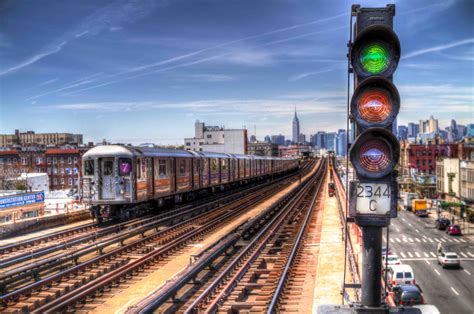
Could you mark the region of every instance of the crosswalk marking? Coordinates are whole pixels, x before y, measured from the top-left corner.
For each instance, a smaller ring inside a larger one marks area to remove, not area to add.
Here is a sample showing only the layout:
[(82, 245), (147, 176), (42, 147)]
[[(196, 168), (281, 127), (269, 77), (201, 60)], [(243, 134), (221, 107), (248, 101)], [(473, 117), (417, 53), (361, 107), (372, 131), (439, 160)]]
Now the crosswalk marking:
[(430, 252), (430, 254), (434, 257), (436, 257), (436, 254), (434, 252)]
[(396, 241), (400, 243), (401, 243), (401, 240), (398, 238), (396, 238)]
[(440, 242), (441, 242), (440, 239), (436, 238), (435, 237), (435, 241)]
[(411, 242), (415, 242), (414, 241), (412, 238), (409, 238), (407, 239)]
[(446, 236), (442, 236), (443, 239), (448, 240), (449, 240)]
[(459, 243), (461, 242), (457, 239), (451, 239), (454, 241), (458, 243)]
[(422, 242), (421, 241), (419, 238), (416, 238), (414, 239), (418, 242)]
[(473, 254), (470, 252), (467, 253), (472, 257), (474, 257), (474, 254)]
[(425, 252), (422, 253), (426, 256), (424, 257), (429, 257), (429, 255)]
[(421, 255), (417, 252), (415, 252), (415, 254), (417, 257), (421, 257)]
[(390, 242), (392, 242), (392, 243), (396, 241), (392, 238), (390, 238)]
[(408, 257), (413, 257), (413, 255), (409, 252), (406, 253), (410, 256)]
[(429, 238), (428, 239), (432, 244), (434, 242), (433, 239)]
[(387, 241), (384, 235), (383, 237), (383, 241), (386, 242)]
[(422, 240), (425, 244), (427, 241), (424, 237)]
[(461, 255), (467, 258), (469, 256), (463, 252), (460, 252)]
[(443, 239), (442, 237), (441, 240), (443, 242), (447, 242), (447, 240)]
[(463, 239), (461, 239), (459, 240), (465, 243), (467, 243), (467, 241)]
[(402, 251), (400, 254), (404, 259), (406, 256)]

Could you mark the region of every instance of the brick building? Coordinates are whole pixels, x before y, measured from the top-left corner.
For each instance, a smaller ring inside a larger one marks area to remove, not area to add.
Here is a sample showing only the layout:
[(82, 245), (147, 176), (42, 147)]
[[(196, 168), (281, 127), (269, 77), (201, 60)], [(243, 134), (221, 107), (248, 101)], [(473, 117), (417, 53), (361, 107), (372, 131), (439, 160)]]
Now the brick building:
[(421, 174), (425, 174), (432, 175), (436, 174), (436, 160), (444, 157), (451, 158), (457, 158), (458, 154), (458, 144), (416, 144), (405, 142), (401, 143), (400, 165), (401, 175), (409, 175), (415, 172)]
[(48, 173), (50, 190), (67, 189), (77, 187), (78, 182), (81, 171), (81, 156), (88, 149), (82, 148), (60, 148), (38, 149), (25, 148), (21, 150), (8, 150), (0, 151), (0, 189), (7, 188), (6, 184), (9, 179), (17, 178), (23, 173), (29, 173), (33, 172), (40, 173)]
[(48, 146), (52, 145), (57, 146), (70, 144), (79, 145), (83, 143), (83, 134), (61, 133), (36, 133), (33, 131), (20, 132), (19, 130), (15, 130), (15, 134), (0, 134), (0, 147), (7, 147), (37, 145)]

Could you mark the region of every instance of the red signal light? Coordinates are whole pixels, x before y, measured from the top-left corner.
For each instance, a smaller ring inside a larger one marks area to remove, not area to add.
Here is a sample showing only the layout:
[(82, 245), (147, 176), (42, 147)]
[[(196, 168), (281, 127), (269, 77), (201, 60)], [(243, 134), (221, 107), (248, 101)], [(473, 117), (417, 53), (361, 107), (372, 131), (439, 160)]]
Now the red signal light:
[(400, 96), (395, 86), (387, 79), (378, 76), (374, 76), (366, 79), (359, 84), (354, 92), (354, 93), (351, 103), (351, 111), (361, 132), (362, 131), (371, 127), (379, 127), (388, 128), (392, 123), (398, 114), (400, 106)]
[(357, 104), (357, 108), (359, 112), (361, 118), (368, 122), (373, 123), (383, 123), (389, 116), (392, 111), (392, 106), (387, 92), (382, 90), (365, 90), (359, 98)]
[(375, 138), (365, 141), (361, 146), (358, 151), (359, 155), (359, 161), (361, 166), (367, 171), (375, 173), (382, 172), (390, 165), (391, 155), (390, 149), (386, 142), (380, 139)]
[(354, 167), (357, 174), (360, 178), (371, 179), (383, 178), (390, 174), (394, 169), (399, 159), (399, 143), (396, 137), (387, 129), (375, 127), (376, 128), (370, 128), (358, 136), (352, 145), (350, 155), (351, 162)]

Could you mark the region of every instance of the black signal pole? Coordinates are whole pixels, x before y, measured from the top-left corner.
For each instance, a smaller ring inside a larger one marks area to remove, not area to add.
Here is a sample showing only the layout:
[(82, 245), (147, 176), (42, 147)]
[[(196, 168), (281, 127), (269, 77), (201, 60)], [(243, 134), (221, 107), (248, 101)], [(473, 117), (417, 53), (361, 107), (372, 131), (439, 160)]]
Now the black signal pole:
[(363, 281), (362, 288), (362, 297), (361, 301), (362, 305), (369, 307), (379, 307), (381, 304), (382, 287), (381, 283), (382, 273), (382, 227), (374, 226), (362, 227), (363, 254), (362, 281)]

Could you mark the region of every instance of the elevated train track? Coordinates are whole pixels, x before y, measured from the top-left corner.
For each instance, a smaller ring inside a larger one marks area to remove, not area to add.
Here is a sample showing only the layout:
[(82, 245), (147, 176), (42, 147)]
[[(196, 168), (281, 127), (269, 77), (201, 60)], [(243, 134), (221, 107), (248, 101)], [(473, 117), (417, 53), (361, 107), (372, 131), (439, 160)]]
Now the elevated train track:
[[(30, 311), (36, 310), (41, 312), (51, 309), (61, 309), (84, 301), (83, 295), (91, 296), (90, 291), (102, 291), (120, 282), (131, 273), (135, 273), (151, 265), (153, 260), (160, 260), (198, 236), (216, 228), (246, 208), (273, 194), (280, 188), (297, 179), (297, 175), (290, 175), (281, 179), (276, 183), (267, 183), (243, 192), (238, 196), (232, 195), (219, 199), (214, 206), (205, 205), (194, 207), (179, 213), (169, 213), (167, 217), (156, 218), (154, 222), (149, 222), (131, 229), (126, 229), (102, 241), (93, 242), (77, 252), (63, 253), (62, 259), (57, 256), (32, 263), (0, 274), (4, 289), (11, 289), (11, 292), (0, 297), (0, 303), (3, 311), (25, 310)], [(31, 277), (38, 281), (31, 283)], [(98, 255), (93, 257), (98, 250)], [(258, 189), (259, 193), (254, 193)]]

